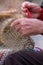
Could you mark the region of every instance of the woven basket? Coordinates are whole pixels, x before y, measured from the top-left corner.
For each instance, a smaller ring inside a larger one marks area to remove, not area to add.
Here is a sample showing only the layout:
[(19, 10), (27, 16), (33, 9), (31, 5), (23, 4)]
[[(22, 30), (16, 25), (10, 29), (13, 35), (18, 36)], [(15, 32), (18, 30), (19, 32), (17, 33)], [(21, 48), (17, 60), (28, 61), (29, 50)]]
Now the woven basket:
[(19, 14), (15, 14), (13, 18), (10, 18), (3, 21), (0, 25), (1, 25), (0, 30), (0, 39), (2, 43), (4, 43), (5, 46), (9, 48), (10, 46), (10, 48), (14, 48), (14, 50), (15, 52), (20, 50), (29, 48), (32, 49), (34, 48), (34, 43), (32, 39), (31, 40), (30, 36), (25, 37), (23, 36), (18, 32), (14, 29), (11, 29), (10, 25), (15, 19), (23, 17), (23, 15), (22, 15), (18, 13)]

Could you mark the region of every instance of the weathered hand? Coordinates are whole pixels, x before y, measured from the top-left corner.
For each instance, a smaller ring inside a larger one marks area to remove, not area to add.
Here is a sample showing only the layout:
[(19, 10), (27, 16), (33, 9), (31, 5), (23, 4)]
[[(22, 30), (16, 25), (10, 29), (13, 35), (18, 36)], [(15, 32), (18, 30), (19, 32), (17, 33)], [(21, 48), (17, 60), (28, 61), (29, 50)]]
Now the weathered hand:
[(20, 19), (18, 19), (14, 21), (11, 25), (12, 28), (16, 28), (14, 29), (16, 30), (21, 33), (21, 34), (25, 36), (29, 35), (33, 35), (42, 33), (43, 29), (43, 22), (39, 20), (35, 19), (22, 18)]
[[(25, 13), (27, 12), (25, 12), (26, 10), (26, 6), (27, 6), (31, 13), (33, 17), (34, 18), (35, 18), (39, 17), (41, 9), (41, 8), (38, 4), (29, 2), (25, 1), (27, 2), (23, 2), (21, 6), (21, 10)], [(26, 13), (26, 15), (27, 15), (27, 14)]]

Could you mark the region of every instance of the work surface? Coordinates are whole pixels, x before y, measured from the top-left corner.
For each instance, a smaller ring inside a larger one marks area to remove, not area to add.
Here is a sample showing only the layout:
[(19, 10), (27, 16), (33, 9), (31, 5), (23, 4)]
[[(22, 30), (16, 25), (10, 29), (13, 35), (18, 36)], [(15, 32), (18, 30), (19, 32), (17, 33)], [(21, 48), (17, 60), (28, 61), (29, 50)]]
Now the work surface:
[(33, 41), (34, 39), (35, 45), (35, 46), (40, 48), (43, 49), (43, 35), (35, 35), (37, 36), (32, 36)]

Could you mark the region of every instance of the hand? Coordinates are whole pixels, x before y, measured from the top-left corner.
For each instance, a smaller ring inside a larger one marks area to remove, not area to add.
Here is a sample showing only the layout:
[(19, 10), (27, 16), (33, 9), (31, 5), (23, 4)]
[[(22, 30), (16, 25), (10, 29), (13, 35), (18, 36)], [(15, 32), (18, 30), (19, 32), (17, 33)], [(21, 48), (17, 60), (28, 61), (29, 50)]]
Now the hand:
[(22, 18), (20, 19), (18, 19), (14, 21), (11, 25), (11, 27), (15, 29), (15, 30), (19, 32), (23, 35), (25, 36), (38, 34), (42, 33), (43, 27), (43, 22), (39, 21), (41, 20), (34, 19)]
[[(33, 17), (34, 18), (35, 18), (39, 17), (41, 9), (41, 7), (37, 4), (28, 2), (24, 2), (23, 4), (22, 2), (21, 9), (25, 14), (26, 12), (25, 13), (26, 9), (26, 5), (27, 6), (31, 13)], [(27, 14), (26, 13), (26, 15), (27, 15)]]

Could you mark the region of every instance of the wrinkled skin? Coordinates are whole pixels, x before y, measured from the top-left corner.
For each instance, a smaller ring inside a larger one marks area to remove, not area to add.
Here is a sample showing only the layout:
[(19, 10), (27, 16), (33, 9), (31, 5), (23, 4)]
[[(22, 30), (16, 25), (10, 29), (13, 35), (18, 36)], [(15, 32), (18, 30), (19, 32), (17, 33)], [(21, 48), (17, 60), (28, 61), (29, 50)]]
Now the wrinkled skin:
[(35, 19), (23, 18), (22, 18), (15, 20), (11, 25), (12, 28), (14, 28), (23, 35), (25, 36), (38, 34), (42, 33), (43, 29), (43, 22), (39, 20)]
[(32, 3), (25, 1), (27, 2), (23, 2), (21, 6), (21, 10), (25, 13), (27, 12), (25, 12), (26, 10), (26, 6), (28, 8), (31, 13), (33, 18), (35, 18), (39, 17), (41, 9), (41, 8), (38, 4), (34, 3)]

